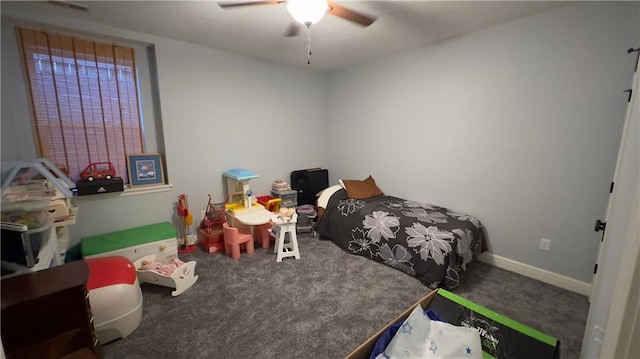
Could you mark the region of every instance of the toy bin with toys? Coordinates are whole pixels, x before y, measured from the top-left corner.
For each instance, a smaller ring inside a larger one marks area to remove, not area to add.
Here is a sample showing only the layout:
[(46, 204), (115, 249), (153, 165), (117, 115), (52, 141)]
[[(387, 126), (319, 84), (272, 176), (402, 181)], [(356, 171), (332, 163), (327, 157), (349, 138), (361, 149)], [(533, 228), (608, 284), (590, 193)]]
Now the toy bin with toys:
[[(436, 314), (442, 321), (453, 325), (477, 329), (482, 349), (482, 358), (510, 359), (514, 358), (531, 359), (560, 359), (561, 345), (560, 340), (493, 311), (445, 290), (440, 288), (431, 292), (404, 311), (401, 315), (379, 330), (344, 358), (347, 359), (365, 359), (373, 357), (386, 357), (385, 348), (389, 345), (396, 333), (401, 333), (400, 327), (418, 305), (424, 311), (430, 311)], [(416, 341), (411, 343), (416, 346), (425, 345), (419, 341), (427, 338), (413, 336)]]
[(10, 223), (26, 225), (30, 230), (35, 229), (40, 227), (48, 222), (48, 208), (53, 196), (40, 196), (36, 198), (20, 199), (13, 199), (14, 197), (10, 195), (5, 195), (2, 200), (1, 221)]

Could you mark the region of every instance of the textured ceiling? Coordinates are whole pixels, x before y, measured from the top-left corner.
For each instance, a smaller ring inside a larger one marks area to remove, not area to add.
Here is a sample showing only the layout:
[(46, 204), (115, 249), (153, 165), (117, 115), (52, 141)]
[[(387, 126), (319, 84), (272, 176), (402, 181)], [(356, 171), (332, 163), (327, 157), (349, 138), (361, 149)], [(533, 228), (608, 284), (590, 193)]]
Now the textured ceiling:
[(286, 9), (286, 4), (240, 7), (222, 9), (217, 2), (209, 1), (79, 1), (73, 2), (89, 7), (87, 12), (54, 5), (44, 1), (11, 2), (1, 1), (1, 11), (3, 15), (17, 15), (24, 12), (37, 11), (76, 18), (112, 26), (184, 41), (252, 56), (271, 61), (321, 70), (333, 70), (391, 53), (418, 47), (466, 33), (511, 21), (562, 6), (568, 2), (537, 1), (334, 1), (340, 5), (377, 19), (373, 24), (365, 28), (336, 16), (327, 16), (312, 26), (310, 35), (312, 48), (311, 64), (307, 66), (307, 29), (302, 29), (297, 37), (286, 37), (282, 36), (293, 21)]

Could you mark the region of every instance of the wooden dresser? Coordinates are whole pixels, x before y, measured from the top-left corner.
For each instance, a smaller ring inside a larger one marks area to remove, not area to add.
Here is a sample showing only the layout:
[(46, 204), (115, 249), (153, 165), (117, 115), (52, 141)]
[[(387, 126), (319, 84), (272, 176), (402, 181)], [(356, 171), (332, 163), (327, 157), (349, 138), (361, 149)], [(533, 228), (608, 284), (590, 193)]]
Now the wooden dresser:
[(1, 331), (2, 343), (7, 359), (30, 358), (48, 359), (53, 358), (102, 358), (102, 349), (95, 334), (89, 300), (89, 292), (85, 289), (90, 271), (85, 261), (77, 261), (43, 270), (1, 280)]

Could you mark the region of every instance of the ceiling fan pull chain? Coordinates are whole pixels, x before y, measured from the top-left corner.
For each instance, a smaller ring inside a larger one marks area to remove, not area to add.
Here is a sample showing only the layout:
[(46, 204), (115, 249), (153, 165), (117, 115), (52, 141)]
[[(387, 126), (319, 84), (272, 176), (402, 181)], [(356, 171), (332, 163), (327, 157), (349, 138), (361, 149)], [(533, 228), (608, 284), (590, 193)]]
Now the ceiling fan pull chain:
[(308, 60), (307, 64), (310, 65), (311, 51), (311, 36), (310, 31), (311, 33), (310, 26), (312, 24), (308, 23), (305, 25), (307, 25), (308, 49)]

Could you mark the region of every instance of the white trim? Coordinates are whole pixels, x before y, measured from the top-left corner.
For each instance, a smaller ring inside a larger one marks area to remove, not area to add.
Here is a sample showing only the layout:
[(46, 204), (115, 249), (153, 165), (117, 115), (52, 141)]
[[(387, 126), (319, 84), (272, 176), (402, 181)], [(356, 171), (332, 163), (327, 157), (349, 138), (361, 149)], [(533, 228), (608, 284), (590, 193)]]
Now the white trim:
[(510, 271), (520, 274), (527, 277), (577, 293), (589, 296), (591, 292), (591, 284), (584, 282), (552, 272), (519, 262), (503, 257), (494, 254), (489, 252), (485, 252), (478, 257), (479, 261)]
[(170, 191), (173, 187), (172, 184), (161, 184), (152, 186), (134, 187), (125, 187), (124, 192), (120, 192), (118, 196), (122, 197), (134, 195), (155, 193), (166, 192)]

